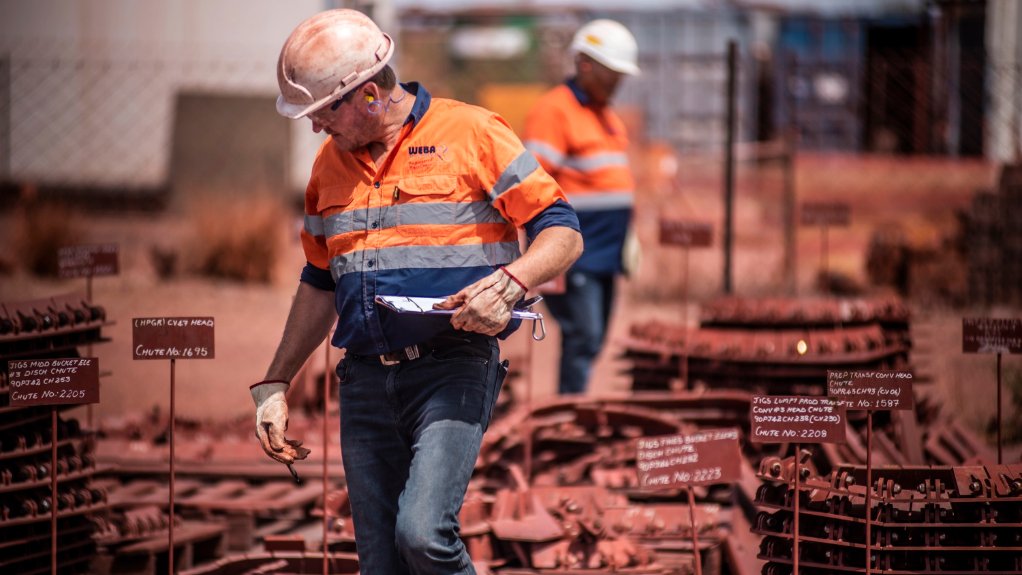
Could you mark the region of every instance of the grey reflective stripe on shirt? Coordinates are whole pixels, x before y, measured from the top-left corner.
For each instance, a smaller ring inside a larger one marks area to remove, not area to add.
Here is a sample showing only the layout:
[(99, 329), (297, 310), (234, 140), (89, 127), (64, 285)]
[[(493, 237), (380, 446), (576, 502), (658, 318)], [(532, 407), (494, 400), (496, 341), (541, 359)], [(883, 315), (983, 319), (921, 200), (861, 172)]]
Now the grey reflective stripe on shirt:
[(384, 219), (384, 227), (391, 227), (399, 225), (454, 225), (507, 223), (500, 213), (488, 202), (479, 201), (467, 203), (443, 203), (407, 204), (399, 206), (396, 210), (390, 209)]
[(540, 157), (556, 167), (560, 167), (564, 161), (565, 155), (548, 144), (538, 140), (527, 140), (523, 143), (527, 150)]
[(632, 192), (626, 191), (604, 191), (599, 192), (585, 193), (580, 194), (576, 193), (568, 194), (569, 203), (577, 210), (595, 211), (619, 209), (632, 207), (634, 202), (634, 197)]
[(304, 230), (309, 234), (313, 236), (324, 236), (324, 223), (322, 217), (317, 215), (310, 215), (306, 214), (304, 217)]
[(440, 269), (503, 265), (514, 261), (519, 255), (519, 247), (517, 242), (498, 242), (481, 244), (448, 246), (404, 246), (352, 252), (332, 258), (330, 264), (331, 274), (336, 282), (344, 274), (358, 272), (413, 268)]
[(565, 159), (563, 166), (569, 168), (584, 172), (593, 171), (609, 167), (628, 167), (628, 159), (626, 154), (622, 152), (608, 152), (582, 156), (570, 156)]
[[(407, 204), (356, 210), (331, 215), (326, 218), (325, 231), (327, 238), (347, 233), (372, 229), (385, 229), (405, 225), (455, 225), (507, 223), (501, 215), (489, 202), (478, 201), (464, 203), (442, 202)], [(372, 221), (376, 223), (376, 227), (371, 226)]]
[(527, 150), (523, 150), (504, 170), (499, 177), (490, 193), (491, 200), (495, 199), (500, 195), (518, 185), (531, 174), (535, 171), (540, 168), (539, 162), (532, 153)]

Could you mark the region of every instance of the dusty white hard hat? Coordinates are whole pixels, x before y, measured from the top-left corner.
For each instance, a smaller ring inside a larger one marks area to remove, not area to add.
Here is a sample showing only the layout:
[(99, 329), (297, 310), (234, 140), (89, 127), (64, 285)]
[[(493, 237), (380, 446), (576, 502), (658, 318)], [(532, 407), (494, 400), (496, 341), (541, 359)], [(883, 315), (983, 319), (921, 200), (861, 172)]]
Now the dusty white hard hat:
[(392, 39), (380, 30), (370, 18), (358, 11), (346, 9), (337, 9), (318, 13), (298, 25), (288, 38), (280, 52), (277, 75), (280, 92), (276, 104), (277, 113), (292, 119), (300, 118), (319, 109), (342, 96), (370, 78), (384, 67), (392, 56), (394, 48)]
[(617, 72), (630, 75), (637, 75), (641, 72), (637, 64), (638, 56), (638, 49), (636, 40), (629, 30), (617, 21), (606, 19), (598, 19), (589, 22), (582, 26), (576, 33), (571, 44), (571, 48), (574, 53), (584, 53), (608, 68)]

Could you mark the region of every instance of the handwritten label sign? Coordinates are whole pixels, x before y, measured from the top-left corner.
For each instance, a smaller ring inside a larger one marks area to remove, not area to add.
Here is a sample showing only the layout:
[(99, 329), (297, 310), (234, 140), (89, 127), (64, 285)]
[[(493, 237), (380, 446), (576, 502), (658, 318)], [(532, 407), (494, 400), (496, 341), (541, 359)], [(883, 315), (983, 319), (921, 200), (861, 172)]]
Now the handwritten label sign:
[(757, 395), (753, 397), (751, 415), (751, 441), (761, 443), (841, 443), (845, 442), (846, 422), (845, 409), (830, 398), (811, 396), (771, 396)]
[(801, 216), (800, 221), (803, 226), (848, 226), (850, 222), (850, 211), (848, 203), (832, 202), (806, 202), (802, 204), (800, 214)]
[(214, 359), (214, 319), (210, 317), (163, 317), (159, 318), (133, 318), (133, 357), (137, 360), (166, 359)]
[(692, 434), (641, 438), (637, 440), (637, 472), (640, 487), (672, 487), (682, 485), (699, 485), (734, 482), (741, 477), (741, 457), (738, 440), (739, 430), (732, 429), (707, 430)]
[(1017, 354), (1022, 353), (1022, 319), (963, 318), (962, 330), (963, 338), (963, 353), (1004, 353)]
[(99, 379), (98, 360), (94, 358), (63, 358), (59, 359), (13, 360), (8, 362), (10, 406), (21, 407), (37, 405), (86, 404), (99, 402)]
[(712, 224), (704, 222), (660, 220), (659, 241), (661, 245), (674, 245), (688, 247), (708, 247), (712, 245), (713, 231)]
[(102, 245), (86, 245), (62, 247), (58, 251), (58, 274), (60, 278), (71, 278), (116, 275), (119, 271), (119, 247), (115, 244), (104, 244)]
[(828, 397), (847, 409), (870, 410), (908, 410), (914, 407), (914, 399), (912, 388), (913, 375), (910, 371), (896, 370), (844, 370), (840, 371), (828, 370)]

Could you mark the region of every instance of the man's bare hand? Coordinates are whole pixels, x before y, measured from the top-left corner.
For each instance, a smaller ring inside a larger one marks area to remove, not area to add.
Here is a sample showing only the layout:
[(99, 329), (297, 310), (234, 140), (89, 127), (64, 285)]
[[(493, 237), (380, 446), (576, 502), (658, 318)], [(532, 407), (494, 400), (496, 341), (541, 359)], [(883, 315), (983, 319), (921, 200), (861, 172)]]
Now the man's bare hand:
[(451, 319), (451, 324), (456, 329), (490, 335), (495, 335), (501, 332), (508, 324), (514, 304), (525, 294), (525, 290), (518, 285), (503, 271), (498, 270), (463, 289), (433, 307), (436, 309), (457, 310)]

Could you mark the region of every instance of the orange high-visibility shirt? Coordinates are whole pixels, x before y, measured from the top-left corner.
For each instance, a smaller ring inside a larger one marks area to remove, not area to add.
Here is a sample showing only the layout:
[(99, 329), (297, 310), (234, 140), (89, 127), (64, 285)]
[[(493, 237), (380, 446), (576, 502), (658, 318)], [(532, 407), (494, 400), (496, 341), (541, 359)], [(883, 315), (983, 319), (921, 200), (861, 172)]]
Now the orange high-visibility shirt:
[(421, 342), (449, 326), (449, 317), (402, 315), (378, 309), (374, 302), (375, 295), (448, 296), (519, 257), (517, 230), (556, 202), (566, 200), (558, 185), (539, 165), (502, 118), (484, 109), (447, 99), (432, 99), (424, 87), (411, 83), (403, 86), (417, 99), (396, 146), (381, 165), (376, 165), (367, 151), (341, 152), (328, 138), (320, 148), (306, 192), (303, 246), (310, 266), (329, 271), (333, 279), (339, 323), (332, 344), (360, 354), (383, 353)]

